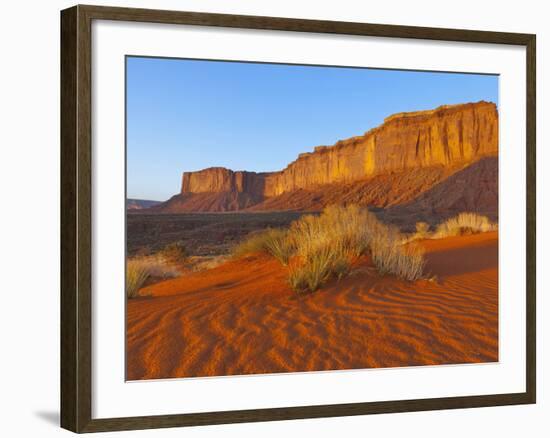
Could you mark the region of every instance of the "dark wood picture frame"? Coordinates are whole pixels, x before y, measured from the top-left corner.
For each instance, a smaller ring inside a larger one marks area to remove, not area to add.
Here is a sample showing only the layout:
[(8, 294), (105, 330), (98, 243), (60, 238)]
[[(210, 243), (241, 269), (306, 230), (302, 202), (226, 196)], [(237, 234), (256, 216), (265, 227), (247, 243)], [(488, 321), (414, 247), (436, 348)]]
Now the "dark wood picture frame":
[[(536, 333), (535, 234), (536, 206), (535, 202), (536, 76), (535, 70), (536, 48), (536, 35), (526, 34), (324, 21), (282, 18), (90, 6), (80, 5), (61, 11), (61, 426), (75, 432), (90, 432), (265, 421), (478, 407), (536, 403)], [(92, 164), (91, 147), (91, 25), (93, 20), (111, 20), (305, 32), (500, 44), (526, 46), (526, 94), (527, 196), (526, 331), (526, 391), (521, 393), (327, 405), (170, 415), (92, 419), (92, 376), (91, 225)]]

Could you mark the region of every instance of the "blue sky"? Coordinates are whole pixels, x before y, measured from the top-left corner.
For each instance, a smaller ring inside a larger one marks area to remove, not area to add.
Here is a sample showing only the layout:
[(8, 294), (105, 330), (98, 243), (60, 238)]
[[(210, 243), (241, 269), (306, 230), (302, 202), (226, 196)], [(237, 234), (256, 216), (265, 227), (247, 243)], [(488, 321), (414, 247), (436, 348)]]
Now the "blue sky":
[(317, 145), (330, 145), (341, 139), (358, 135), (382, 123), (384, 118), (396, 112), (430, 109), (440, 105), (486, 100), (498, 103), (498, 76), (402, 71), (355, 68), (305, 66), (171, 59), (127, 57), (127, 193), (129, 198), (164, 200), (180, 191), (181, 173), (219, 165), (235, 170), (270, 171), (282, 169), (300, 153), (310, 151)]

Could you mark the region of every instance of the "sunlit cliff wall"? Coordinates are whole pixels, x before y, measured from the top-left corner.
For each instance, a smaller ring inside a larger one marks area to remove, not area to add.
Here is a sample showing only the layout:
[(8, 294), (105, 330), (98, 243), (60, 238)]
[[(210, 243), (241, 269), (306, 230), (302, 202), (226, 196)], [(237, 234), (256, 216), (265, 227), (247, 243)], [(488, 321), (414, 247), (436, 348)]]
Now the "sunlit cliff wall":
[(243, 192), (265, 197), (274, 196), (300, 188), (309, 188), (328, 183), (354, 181), (378, 174), (401, 170), (441, 165), (468, 164), (486, 156), (496, 155), (498, 151), (498, 112), (494, 103), (482, 102), (440, 107), (434, 110), (395, 114), (386, 118), (382, 125), (369, 131), (363, 135), (340, 141), (334, 145), (316, 147), (313, 152), (302, 154), (282, 171), (270, 173), (259, 173), (231, 170), (219, 167), (183, 173), (181, 193)]

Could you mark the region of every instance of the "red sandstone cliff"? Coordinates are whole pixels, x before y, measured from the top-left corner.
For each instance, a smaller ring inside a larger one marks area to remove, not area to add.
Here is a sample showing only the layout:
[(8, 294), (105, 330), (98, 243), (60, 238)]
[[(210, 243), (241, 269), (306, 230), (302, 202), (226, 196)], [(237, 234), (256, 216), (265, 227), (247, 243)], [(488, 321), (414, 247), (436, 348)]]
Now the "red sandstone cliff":
[(184, 172), (182, 178), (181, 194), (196, 193), (213, 193), (228, 192), (247, 193), (255, 196), (265, 196), (265, 178), (267, 174), (244, 171), (234, 171), (221, 167), (213, 167), (194, 172)]
[(315, 185), (336, 182), (348, 182), (392, 171), (441, 165), (446, 166), (461, 163), (470, 163), (484, 156), (498, 154), (498, 116), (496, 107), (493, 103), (479, 102), (480, 103), (441, 107), (436, 110), (397, 114), (386, 118), (382, 125), (369, 131), (365, 135), (341, 141), (333, 146), (323, 146), (315, 148), (314, 152), (303, 154), (284, 170), (267, 178), (265, 196), (271, 196), (299, 188), (307, 188)]
[[(457, 169), (461, 169), (485, 157), (498, 155), (498, 112), (494, 103), (482, 102), (439, 107), (433, 110), (396, 114), (386, 118), (383, 124), (360, 136), (340, 141), (332, 146), (318, 146), (311, 152), (302, 154), (282, 171), (269, 173), (238, 171), (215, 167), (183, 174), (181, 193), (160, 207), (160, 211), (224, 211), (248, 208), (259, 209), (270, 209), (268, 205), (277, 205), (277, 209), (284, 209), (283, 203), (272, 200), (292, 198), (299, 191), (315, 192), (320, 186), (346, 187), (351, 183), (387, 179), (384, 175), (399, 174), (409, 174), (412, 169), (425, 169), (428, 180), (435, 184)], [(408, 175), (406, 190), (409, 195), (405, 199), (397, 193), (393, 198), (386, 195), (382, 206), (394, 204), (397, 198), (403, 202), (410, 201), (426, 187), (426, 181), (416, 181)], [(370, 185), (364, 185), (366, 203), (373, 198), (368, 193)], [(357, 193), (353, 183), (348, 189)], [(314, 206), (303, 205), (301, 209), (308, 209)]]

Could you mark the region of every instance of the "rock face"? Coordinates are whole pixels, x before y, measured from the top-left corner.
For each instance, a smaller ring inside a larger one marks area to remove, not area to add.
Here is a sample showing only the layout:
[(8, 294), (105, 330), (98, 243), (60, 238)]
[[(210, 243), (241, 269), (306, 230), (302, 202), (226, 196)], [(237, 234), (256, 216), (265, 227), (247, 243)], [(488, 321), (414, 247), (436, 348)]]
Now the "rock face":
[(387, 118), (381, 126), (373, 129), (362, 136), (341, 141), (333, 146), (317, 146), (312, 153), (302, 154), (283, 171), (269, 176), (266, 182), (265, 196), (273, 196), (299, 188), (306, 188), (316, 185), (337, 182), (348, 182), (379, 174), (400, 170), (438, 165), (448, 165), (472, 162), (482, 157), (498, 153), (498, 116), (496, 107), (493, 103), (479, 102), (480, 103), (440, 107), (434, 110), (418, 112), (396, 114)]
[(386, 209), (409, 201), (416, 198), (421, 194), (444, 182), (454, 174), (462, 170), (463, 166), (453, 166), (445, 167), (441, 165), (411, 170), (404, 170), (372, 176), (368, 178), (350, 182), (342, 182), (330, 183), (308, 189), (296, 189), (277, 196), (269, 197), (247, 209), (251, 211), (278, 211), (282, 210), (303, 211), (320, 211), (327, 205), (342, 204), (347, 205), (351, 204), (366, 205), (375, 209)]
[[(298, 158), (281, 171), (268, 173), (259, 173), (244, 171), (233, 171), (225, 168), (215, 167), (183, 174), (181, 191), (177, 204), (172, 197), (172, 205), (178, 204), (180, 211), (224, 211), (251, 208), (256, 204), (269, 205), (268, 200), (275, 197), (286, 196), (300, 190), (315, 190), (322, 186), (334, 184), (347, 184), (394, 173), (400, 173), (415, 169), (448, 168), (463, 168), (485, 157), (498, 155), (498, 113), (495, 103), (481, 102), (439, 107), (433, 110), (395, 114), (385, 119), (384, 123), (360, 136), (340, 141), (332, 146), (317, 146), (313, 152), (300, 154)], [(219, 200), (223, 198), (224, 202), (205, 201), (206, 194)], [(198, 193), (203, 201), (196, 203)], [(200, 204), (201, 209), (192, 210)], [(164, 206), (159, 206), (159, 210), (165, 210)], [(211, 210), (206, 206), (212, 204)]]
[(226, 192), (247, 193), (255, 196), (264, 196), (265, 178), (266, 174), (243, 171), (234, 171), (221, 167), (214, 167), (194, 172), (183, 172), (181, 194), (194, 193), (215, 193)]

